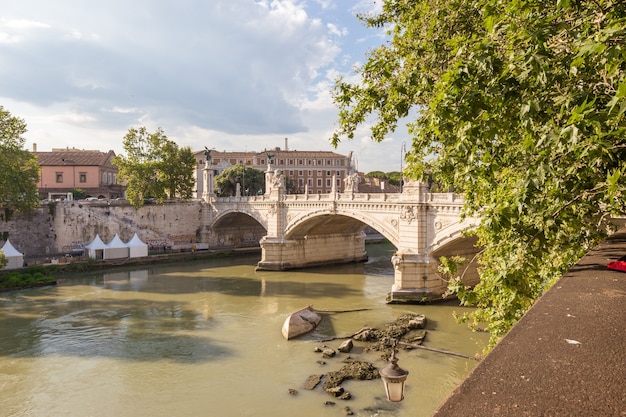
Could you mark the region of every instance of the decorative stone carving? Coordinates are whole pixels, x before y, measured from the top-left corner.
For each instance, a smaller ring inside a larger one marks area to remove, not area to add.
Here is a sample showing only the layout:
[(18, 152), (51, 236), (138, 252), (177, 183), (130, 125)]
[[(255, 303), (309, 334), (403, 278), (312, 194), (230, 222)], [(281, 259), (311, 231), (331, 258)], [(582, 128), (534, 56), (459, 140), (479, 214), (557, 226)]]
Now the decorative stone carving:
[(392, 264), (396, 270), (399, 270), (400, 268), (400, 264), (402, 263), (403, 259), (402, 255), (394, 254), (391, 259)]
[(408, 205), (403, 207), (402, 212), (400, 216), (401, 219), (406, 220), (409, 224), (414, 220), (416, 219), (416, 215), (414, 211), (414, 207)]

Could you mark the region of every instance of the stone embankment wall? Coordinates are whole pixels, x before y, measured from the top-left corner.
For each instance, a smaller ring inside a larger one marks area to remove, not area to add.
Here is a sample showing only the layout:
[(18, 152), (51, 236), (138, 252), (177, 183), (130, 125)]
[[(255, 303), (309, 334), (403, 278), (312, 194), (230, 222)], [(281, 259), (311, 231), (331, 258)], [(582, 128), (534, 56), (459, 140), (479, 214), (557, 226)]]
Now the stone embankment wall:
[(210, 208), (201, 201), (167, 203), (162, 205), (150, 204), (137, 210), (124, 201), (98, 202), (67, 201), (46, 204), (27, 217), (17, 213), (8, 216), (0, 210), (0, 242), (9, 239), (14, 247), (28, 257), (39, 257), (54, 256), (70, 252), (72, 248), (87, 244), (97, 235), (106, 243), (117, 233), (124, 242), (131, 239), (135, 233), (145, 242), (167, 242), (174, 245), (202, 241), (203, 225), (203, 211), (209, 212)]

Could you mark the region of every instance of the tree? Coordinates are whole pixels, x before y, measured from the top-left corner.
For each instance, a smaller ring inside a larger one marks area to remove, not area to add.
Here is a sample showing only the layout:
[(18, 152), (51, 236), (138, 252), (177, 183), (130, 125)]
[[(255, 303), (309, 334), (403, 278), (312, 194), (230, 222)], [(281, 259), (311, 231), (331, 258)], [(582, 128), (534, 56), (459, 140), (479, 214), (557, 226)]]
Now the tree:
[(397, 186), (399, 186), (402, 180), (402, 176), (401, 172), (397, 171), (390, 171), (392, 172), (388, 172), (385, 174), (389, 183), (389, 184)]
[(21, 137), (27, 130), (25, 120), (13, 116), (0, 105), (0, 207), (10, 211), (22, 211), (27, 213), (33, 210), (39, 203), (37, 184), (39, 177), (39, 167), (36, 156), (24, 149), (25, 139)]
[(8, 260), (1, 248), (0, 250), (0, 269), (5, 267), (8, 264)]
[(163, 146), (160, 153), (161, 162), (159, 172), (159, 176), (164, 187), (165, 191), (169, 198), (177, 197), (188, 199), (192, 197), (195, 180), (193, 173), (197, 163), (194, 155), (189, 147), (180, 148), (173, 142), (168, 141)]
[(234, 196), (236, 193), (236, 183), (241, 184), (242, 194), (249, 195), (255, 195), (264, 191), (265, 181), (265, 173), (256, 169), (249, 167), (245, 167), (241, 164), (238, 164), (221, 172), (214, 180), (216, 194), (220, 197)]
[(356, 127), (375, 116), (370, 135), (379, 142), (414, 108), (420, 116), (407, 124), (413, 140), (407, 173), (416, 178), (425, 178), (428, 173), (465, 196), (465, 213), (482, 219), (475, 232), (482, 250), (479, 257), (481, 281), (474, 289), (465, 287), (457, 276), (449, 287), (465, 305), (474, 305), (478, 309), (462, 318), (472, 323), (486, 322), (493, 345), (545, 290), (590, 248), (611, 231), (610, 216), (625, 213), (626, 109), (626, 3), (617, 0), (577, 1), (573, 0), (512, 2), (507, 0), (385, 0), (381, 14), (360, 17), (368, 27), (387, 27), (391, 42), (370, 52), (366, 63), (359, 70), (361, 82), (352, 83), (339, 79), (334, 90), (334, 99), (339, 108), (339, 127), (331, 140), (335, 145), (344, 137), (353, 138)]
[(387, 179), (387, 175), (384, 172), (380, 171), (372, 171), (365, 174), (366, 179), (367, 178), (376, 178), (381, 180), (385, 180)]
[(76, 200), (84, 199), (86, 195), (85, 191), (83, 189), (79, 188), (76, 188), (72, 190), (71, 191), (73, 195), (73, 199)]
[(130, 129), (124, 138), (123, 145), (127, 156), (119, 155), (114, 158), (114, 163), (118, 168), (118, 176), (127, 181), (126, 196), (132, 206), (139, 207), (143, 206), (145, 198), (155, 198), (161, 203), (167, 198), (179, 197), (185, 199), (191, 198), (194, 184), (193, 172), (196, 166), (196, 161), (189, 147), (179, 148), (177, 144), (167, 138), (162, 129), (158, 128), (156, 132), (151, 133), (144, 127)]

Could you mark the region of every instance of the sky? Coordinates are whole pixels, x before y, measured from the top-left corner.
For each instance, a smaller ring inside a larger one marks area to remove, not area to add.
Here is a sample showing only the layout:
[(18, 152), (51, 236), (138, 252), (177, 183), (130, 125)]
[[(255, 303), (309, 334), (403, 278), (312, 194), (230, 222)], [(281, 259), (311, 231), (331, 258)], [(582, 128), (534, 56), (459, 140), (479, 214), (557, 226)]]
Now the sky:
[(260, 151), (277, 147), (285, 148), (285, 137), (290, 150), (315, 151), (333, 151), (346, 155), (352, 152), (358, 171), (400, 171), (404, 144), (411, 143), (406, 133), (393, 133), (381, 143), (371, 142), (367, 125), (360, 128), (352, 140), (344, 140), (335, 150), (328, 141), (337, 125), (337, 110), (330, 93), (338, 76), (356, 81), (354, 67), (365, 63), (367, 51), (386, 42), (384, 30), (365, 28), (355, 14), (379, 11), (381, 0), (112, 0), (102, 1), (66, 0), (0, 0), (0, 105), (27, 123), (26, 148), (41, 151), (70, 147), (123, 153), (123, 138), (130, 128), (145, 126), (151, 133), (160, 127), (168, 138), (195, 151), (203, 150), (205, 146), (221, 151)]

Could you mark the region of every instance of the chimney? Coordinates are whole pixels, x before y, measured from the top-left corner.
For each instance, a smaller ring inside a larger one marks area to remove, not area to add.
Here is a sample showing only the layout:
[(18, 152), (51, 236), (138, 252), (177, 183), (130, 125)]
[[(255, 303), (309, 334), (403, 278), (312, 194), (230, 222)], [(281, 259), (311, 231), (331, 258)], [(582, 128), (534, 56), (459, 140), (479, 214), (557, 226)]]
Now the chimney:
[(37, 152), (37, 144), (35, 143), (33, 143), (33, 152)]
[(288, 138), (285, 138), (285, 147), (284, 145), (285, 151), (288, 151), (289, 150), (288, 145)]

